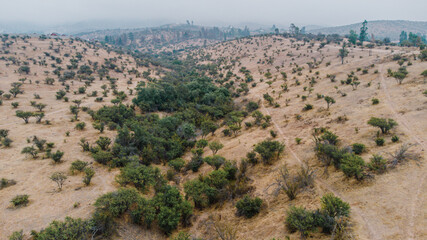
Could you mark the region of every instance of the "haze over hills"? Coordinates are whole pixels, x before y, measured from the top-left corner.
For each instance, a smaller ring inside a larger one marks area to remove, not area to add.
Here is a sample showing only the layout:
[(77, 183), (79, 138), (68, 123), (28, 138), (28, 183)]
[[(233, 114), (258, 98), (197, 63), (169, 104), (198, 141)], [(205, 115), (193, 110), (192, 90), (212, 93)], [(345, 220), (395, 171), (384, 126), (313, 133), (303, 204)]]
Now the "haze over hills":
[[(400, 33), (403, 31), (408, 32), (406, 33), (412, 32), (416, 34), (419, 33), (424, 36), (427, 32), (427, 22), (417, 21), (395, 20), (378, 20), (374, 21), (368, 21), (368, 33), (370, 38), (372, 33), (376, 39), (382, 39), (388, 37), (393, 41), (398, 41)], [(332, 27), (313, 29), (306, 30), (311, 33), (335, 34), (344, 35), (348, 34), (351, 29), (359, 33), (362, 22), (348, 25)]]

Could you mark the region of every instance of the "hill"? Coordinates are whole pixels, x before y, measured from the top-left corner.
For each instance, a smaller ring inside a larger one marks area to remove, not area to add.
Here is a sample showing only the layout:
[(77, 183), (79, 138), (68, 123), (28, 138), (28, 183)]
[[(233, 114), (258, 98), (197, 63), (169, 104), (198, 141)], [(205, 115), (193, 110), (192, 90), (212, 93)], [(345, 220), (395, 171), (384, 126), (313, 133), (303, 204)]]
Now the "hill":
[[(422, 35), (427, 35), (427, 22), (410, 21), (398, 20), (378, 20), (374, 21), (368, 21), (368, 29), (369, 39), (373, 33), (376, 39), (383, 39), (389, 37), (393, 41), (398, 41), (400, 33), (403, 31), (415, 33), (419, 33)], [(363, 23), (358, 23), (354, 24), (334, 27), (321, 28), (308, 30), (308, 32), (312, 33), (335, 34), (344, 35), (349, 34), (350, 30), (355, 30), (358, 34)]]

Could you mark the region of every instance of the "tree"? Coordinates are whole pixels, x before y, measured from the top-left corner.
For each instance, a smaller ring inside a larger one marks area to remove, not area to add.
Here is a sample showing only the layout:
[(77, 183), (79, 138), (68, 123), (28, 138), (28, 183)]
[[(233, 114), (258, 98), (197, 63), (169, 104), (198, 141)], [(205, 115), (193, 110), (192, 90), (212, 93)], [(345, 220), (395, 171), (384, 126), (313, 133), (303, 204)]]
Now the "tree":
[(209, 147), (210, 149), (213, 153), (213, 155), (217, 155), (215, 154), (225, 146), (221, 143), (217, 141), (213, 141), (209, 143)]
[(408, 37), (406, 32), (404, 31), (402, 31), (399, 38), (400, 39), (399, 43), (401, 44), (406, 41), (407, 41)]
[(67, 176), (62, 172), (57, 172), (53, 173), (50, 177), (50, 179), (56, 183), (58, 187), (59, 191), (61, 191), (64, 183), (67, 178)]
[(326, 101), (327, 105), (327, 109), (329, 109), (330, 105), (331, 105), (335, 103), (335, 99), (329, 96), (325, 96), (324, 99)]
[(271, 164), (273, 160), (278, 160), (280, 156), (280, 154), (284, 151), (285, 147), (285, 145), (277, 141), (266, 140), (260, 143), (259, 143), (255, 146), (254, 151), (258, 153), (260, 155), (262, 159), (265, 164)]
[(338, 55), (341, 59), (342, 61), (342, 65), (344, 62), (344, 58), (348, 56), (348, 50), (346, 48), (346, 44), (347, 43), (343, 42), (342, 47), (343, 48), (339, 49), (339, 55)]
[(221, 156), (217, 155), (212, 155), (214, 156), (206, 157), (204, 160), (206, 163), (215, 168), (215, 170), (218, 170), (225, 162), (225, 158)]
[(312, 212), (301, 207), (297, 207), (291, 206), (291, 208), (287, 211), (286, 224), (287, 228), (292, 232), (299, 231), (302, 239), (304, 239), (307, 237), (309, 233), (317, 229), (318, 226), (315, 222), (315, 216)]
[(356, 32), (354, 30), (350, 30), (350, 33), (348, 39), (351, 44), (355, 45), (357, 41), (358, 36)]
[(21, 154), (27, 154), (33, 156), (31, 157), (35, 159), (36, 158), (37, 158), (38, 151), (35, 148), (31, 146), (32, 147), (24, 147), (21, 152)]
[(424, 70), (421, 74), (421, 76), (425, 77), (424, 78), (424, 82), (426, 82), (427, 74), (427, 70)]
[(74, 106), (70, 106), (70, 111), (73, 115), (74, 114), (76, 120), (78, 119), (78, 115), (79, 111), (80, 111), (78, 107), (73, 105)]
[(64, 152), (58, 150), (54, 153), (51, 153), (50, 156), (55, 163), (59, 163), (64, 154)]
[(105, 151), (109, 149), (109, 146), (111, 143), (112, 142), (110, 138), (101, 136), (96, 142), (96, 143), (101, 149)]
[(35, 234), (37, 237), (33, 238), (38, 240), (55, 239), (90, 239), (93, 232), (92, 231), (93, 223), (92, 225), (90, 221), (86, 221), (79, 218), (78, 219), (74, 219), (70, 217), (66, 217), (64, 221), (59, 221), (55, 220), (50, 223), (48, 227)]
[(26, 125), (29, 121), (29, 118), (33, 116), (34, 116), (33, 112), (24, 111), (20, 110), (17, 110), (16, 112), (16, 116), (23, 119), (25, 122)]
[(359, 40), (361, 43), (363, 47), (363, 43), (366, 39), (367, 40), (368, 33), (367, 32), (368, 29), (367, 24), (368, 22), (365, 20), (362, 24), (362, 28), (361, 26), (360, 31)]
[(203, 138), (209, 134), (210, 132), (213, 136), (215, 132), (218, 128), (218, 125), (213, 122), (214, 121), (208, 120), (206, 121), (204, 121), (201, 123), (202, 137)]
[(22, 66), (20, 67), (19, 67), (18, 71), (21, 75), (22, 73), (29, 74), (30, 72), (30, 67), (26, 66)]
[(384, 134), (386, 133), (395, 126), (398, 125), (397, 122), (392, 119), (388, 119), (382, 118), (371, 117), (369, 121), (368, 122), (369, 125), (380, 128), (381, 132)]
[(396, 80), (399, 84), (402, 84), (403, 81), (406, 77), (408, 73), (408, 72), (405, 67), (400, 67), (398, 71), (397, 72), (393, 72), (392, 75)]

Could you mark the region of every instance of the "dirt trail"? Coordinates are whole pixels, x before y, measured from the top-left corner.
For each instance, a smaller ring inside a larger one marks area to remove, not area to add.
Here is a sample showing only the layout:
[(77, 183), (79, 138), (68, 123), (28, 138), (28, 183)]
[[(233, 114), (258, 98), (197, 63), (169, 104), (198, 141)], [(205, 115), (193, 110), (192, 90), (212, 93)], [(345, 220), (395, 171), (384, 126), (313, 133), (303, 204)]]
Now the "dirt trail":
[[(411, 120), (406, 119), (403, 115), (399, 114), (395, 108), (399, 104), (393, 101), (382, 71), (382, 66), (380, 66), (379, 72), (381, 81), (382, 89), (386, 97), (386, 103), (388, 108), (390, 109), (399, 125), (401, 125), (406, 134), (418, 144), (421, 146), (424, 152), (427, 148), (425, 143), (426, 139), (424, 133), (410, 126), (414, 126), (414, 123), (411, 123)], [(411, 202), (409, 205), (408, 229), (406, 231), (408, 235), (409, 240), (416, 239), (415, 232), (415, 219), (417, 215), (416, 209), (420, 204), (420, 196), (425, 179), (427, 175), (427, 170), (424, 164), (418, 169), (413, 170), (416, 171), (420, 171), (422, 175), (421, 174), (421, 179), (413, 179), (415, 180), (414, 184), (411, 184), (412, 188), (408, 191), (412, 192)]]
[[(325, 188), (327, 191), (331, 192), (345, 201), (350, 203), (352, 211), (358, 219), (363, 221), (364, 228), (366, 228), (369, 239), (380, 240), (383, 238), (376, 233), (381, 232), (376, 229), (371, 229), (376, 224), (369, 220), (365, 215), (360, 208), (351, 203), (347, 197), (340, 193), (336, 190), (330, 185), (320, 179), (316, 178), (315, 182), (317, 186)], [(284, 140), (287, 149), (291, 154), (294, 159), (298, 161), (298, 163), (302, 165), (306, 165), (306, 163), (301, 160), (296, 153), (291, 147), (289, 143), (289, 139), (284, 133), (273, 117), (271, 120), (274, 125), (276, 129)], [(265, 106), (261, 97), (261, 103), (262, 109), (264, 109), (267, 114), (271, 116), (270, 111)]]

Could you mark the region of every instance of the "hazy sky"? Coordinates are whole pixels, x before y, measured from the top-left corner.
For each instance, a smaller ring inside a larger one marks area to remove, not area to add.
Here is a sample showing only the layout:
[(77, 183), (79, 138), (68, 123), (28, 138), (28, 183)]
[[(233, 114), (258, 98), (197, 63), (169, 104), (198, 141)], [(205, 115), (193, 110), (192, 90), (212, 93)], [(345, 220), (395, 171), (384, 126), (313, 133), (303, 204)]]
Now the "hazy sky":
[(360, 22), (364, 19), (371, 20), (410, 20), (427, 21), (427, 0), (297, 0), (205, 0), (76, 0), (0, 0), (0, 21), (21, 21), (42, 24), (55, 25), (90, 20), (146, 20), (153, 19), (174, 22), (184, 22), (188, 19), (200, 24), (220, 25), (250, 22), (281, 25), (286, 26), (290, 23), (324, 25), (341, 25)]

